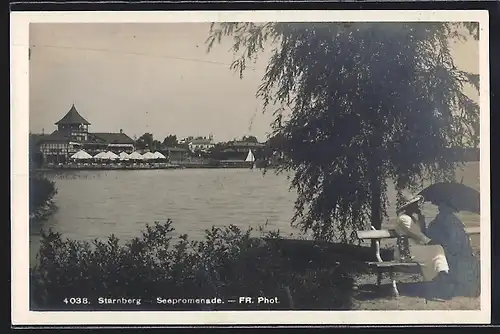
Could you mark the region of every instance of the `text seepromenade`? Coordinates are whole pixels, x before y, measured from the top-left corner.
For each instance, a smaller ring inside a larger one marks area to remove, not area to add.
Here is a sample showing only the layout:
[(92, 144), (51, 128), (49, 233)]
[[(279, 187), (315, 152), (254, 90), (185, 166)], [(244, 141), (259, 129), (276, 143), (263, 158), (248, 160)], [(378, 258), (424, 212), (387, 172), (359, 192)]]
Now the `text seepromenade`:
[(224, 301), (220, 298), (215, 298), (217, 297), (211, 298), (167, 298), (159, 297), (156, 300), (157, 305), (158, 304), (172, 305), (176, 305), (201, 304), (224, 304)]
[(138, 298), (108, 297), (99, 297), (93, 301), (89, 298), (77, 297), (64, 298), (63, 303), (69, 306), (86, 305), (95, 305), (108, 306), (129, 305), (138, 306), (152, 304), (169, 306), (192, 305), (210, 305), (233, 304), (279, 304), (280, 302), (278, 297), (271, 297), (257, 296), (253, 297), (247, 296), (241, 296), (234, 298), (224, 299), (219, 297), (207, 298), (189, 297), (185, 298), (163, 297), (158, 297), (154, 300), (145, 300)]
[(230, 299), (224, 300), (220, 298), (166, 298), (158, 297), (156, 300), (157, 304), (172, 305), (178, 305), (185, 304), (183, 305), (194, 304), (226, 304), (224, 303), (233, 304), (280, 304), (278, 297), (262, 297), (264, 296), (255, 297), (241, 296), (234, 299)]

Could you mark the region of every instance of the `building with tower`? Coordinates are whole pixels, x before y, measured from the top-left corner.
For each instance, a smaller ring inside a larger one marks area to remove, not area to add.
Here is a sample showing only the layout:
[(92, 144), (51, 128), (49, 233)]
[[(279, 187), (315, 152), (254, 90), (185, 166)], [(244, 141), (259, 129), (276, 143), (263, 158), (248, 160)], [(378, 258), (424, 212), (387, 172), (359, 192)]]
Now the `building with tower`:
[(127, 135), (121, 130), (117, 133), (93, 133), (89, 132), (89, 127), (91, 123), (81, 116), (73, 104), (69, 111), (56, 124), (57, 130), (48, 135), (31, 136), (37, 140), (33, 144), (34, 149), (41, 155), (44, 163), (63, 163), (67, 161), (71, 155), (82, 149), (92, 155), (105, 151), (111, 151), (117, 153), (124, 151), (130, 153), (134, 151), (134, 140)]
[(88, 141), (88, 130), (90, 123), (79, 114), (74, 105), (72, 106), (66, 115), (54, 124), (58, 126), (57, 132), (66, 137), (74, 141), (79, 142), (83, 142)]

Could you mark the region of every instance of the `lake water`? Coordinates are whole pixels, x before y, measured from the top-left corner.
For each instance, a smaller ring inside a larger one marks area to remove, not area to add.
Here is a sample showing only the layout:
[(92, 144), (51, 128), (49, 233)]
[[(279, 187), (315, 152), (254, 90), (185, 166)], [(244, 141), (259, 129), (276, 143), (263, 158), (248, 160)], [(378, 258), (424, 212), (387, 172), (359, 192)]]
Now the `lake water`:
[[(266, 223), (269, 230), (279, 229), (286, 234), (301, 235), (298, 230), (290, 226), (296, 194), (288, 189), (289, 183), (285, 175), (276, 175), (271, 171), (264, 176), (260, 170), (240, 169), (186, 169), (182, 170), (94, 171), (79, 171), (51, 173), (45, 175), (50, 179), (55, 180), (58, 193), (54, 199), (59, 210), (47, 220), (32, 225), (30, 235), (30, 253), (33, 260), (39, 247), (39, 228), (49, 228), (62, 233), (64, 237), (80, 240), (92, 240), (96, 238), (105, 238), (113, 233), (121, 240), (125, 241), (137, 236), (147, 223), (151, 224), (157, 221), (164, 221), (169, 218), (173, 221), (177, 234), (186, 233), (193, 239), (202, 238), (204, 231), (214, 225), (219, 226), (234, 224), (245, 229), (249, 226), (257, 227)], [(479, 190), (479, 163), (469, 163), (465, 169), (458, 171), (458, 179)], [(479, 225), (479, 216), (465, 213), (461, 218), (468, 226)], [(436, 214), (435, 207), (427, 206), (424, 213), (428, 218)], [(389, 202), (395, 203), (395, 192), (389, 188)], [(392, 204), (389, 208), (390, 218), (395, 216), (394, 208)]]

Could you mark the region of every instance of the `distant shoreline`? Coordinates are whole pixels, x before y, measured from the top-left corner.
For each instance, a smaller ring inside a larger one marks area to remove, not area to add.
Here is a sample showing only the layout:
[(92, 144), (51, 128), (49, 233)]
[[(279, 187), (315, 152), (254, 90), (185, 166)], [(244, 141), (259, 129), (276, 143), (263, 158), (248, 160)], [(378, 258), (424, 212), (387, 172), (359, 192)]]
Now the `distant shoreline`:
[[(175, 164), (164, 166), (102, 166), (104, 165), (96, 166), (68, 166), (68, 165), (49, 167), (43, 167), (30, 169), (30, 173), (58, 171), (86, 171), (119, 170), (133, 171), (144, 170), (157, 170), (180, 169), (250, 169), (254, 165), (253, 169), (275, 169), (277, 166), (272, 165), (264, 166), (259, 163), (255, 164), (243, 161), (242, 162), (226, 164), (222, 163), (212, 164), (214, 163), (197, 163)], [(478, 163), (480, 162), (477, 160), (471, 160), (467, 161), (464, 161), (465, 164)]]
[(70, 166), (49, 167), (37, 168), (32, 171), (37, 172), (62, 171), (89, 171), (112, 170), (137, 171), (140, 170), (157, 170), (180, 169), (249, 169), (253, 166), (250, 164), (243, 164), (227, 165), (223, 166), (219, 165), (199, 164), (190, 164), (186, 165), (178, 165), (172, 166), (154, 167), (156, 166), (148, 167), (129, 167), (97, 166)]

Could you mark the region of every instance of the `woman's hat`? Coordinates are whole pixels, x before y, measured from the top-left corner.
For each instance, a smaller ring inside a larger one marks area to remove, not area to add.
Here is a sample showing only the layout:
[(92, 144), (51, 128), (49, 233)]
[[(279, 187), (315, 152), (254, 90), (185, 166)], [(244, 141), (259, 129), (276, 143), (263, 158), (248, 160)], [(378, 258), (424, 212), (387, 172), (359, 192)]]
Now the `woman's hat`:
[(424, 202), (424, 197), (420, 195), (418, 195), (408, 200), (403, 197), (403, 204), (402, 204), (395, 210), (398, 212), (400, 212), (404, 210), (408, 207), (416, 203), (421, 204)]

